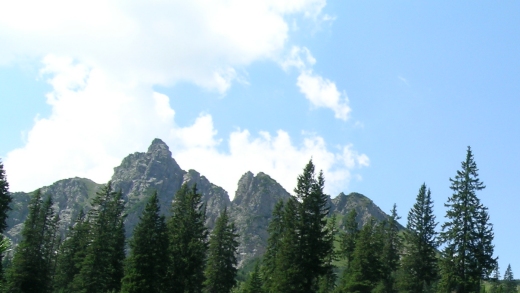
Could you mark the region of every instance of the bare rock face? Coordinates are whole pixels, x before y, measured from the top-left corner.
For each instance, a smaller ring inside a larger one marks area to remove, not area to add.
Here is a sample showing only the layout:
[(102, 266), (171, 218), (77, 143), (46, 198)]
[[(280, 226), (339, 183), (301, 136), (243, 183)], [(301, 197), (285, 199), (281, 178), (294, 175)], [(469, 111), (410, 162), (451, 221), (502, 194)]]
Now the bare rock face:
[(241, 266), (248, 260), (263, 255), (267, 244), (268, 235), (267, 228), (277, 201), (289, 199), (290, 195), (282, 186), (269, 176), (261, 172), (255, 176), (250, 172), (246, 172), (239, 181), (236, 193), (233, 201), (230, 216), (234, 220), (239, 236), (239, 249), (238, 247), (239, 266)]
[[(49, 186), (40, 188), (43, 197), (52, 196), (54, 210), (59, 212), (60, 220), (60, 231), (62, 236), (64, 236), (68, 228), (73, 222), (81, 209), (86, 210), (90, 210), (90, 200), (94, 197), (96, 192), (101, 186), (89, 179), (81, 178), (75, 178), (60, 180)], [(28, 214), (28, 204), (31, 198), (31, 193), (17, 192), (12, 194), (13, 200), (11, 204), (11, 210), (8, 217), (6, 234), (15, 244), (19, 241), (21, 236), (20, 233), (24, 222)]]
[(230, 201), (228, 193), (222, 188), (211, 183), (205, 176), (201, 176), (197, 171), (193, 170), (189, 170), (183, 177), (183, 183), (188, 183), (188, 186), (193, 186), (193, 184), (196, 184), (197, 190), (202, 196), (202, 201), (206, 207), (206, 226), (211, 230), (213, 229), (216, 220), (224, 209), (230, 206)]
[[(378, 221), (382, 221), (388, 218), (388, 215), (385, 213), (367, 197), (361, 194), (353, 192), (347, 195), (341, 193), (337, 196), (331, 200), (331, 213), (335, 213), (339, 214), (344, 215), (348, 214), (352, 209), (355, 209), (357, 213), (357, 217), (356, 219), (358, 223), (360, 228), (365, 224), (367, 224), (372, 217)], [(400, 225), (399, 225), (401, 229), (405, 229)]]

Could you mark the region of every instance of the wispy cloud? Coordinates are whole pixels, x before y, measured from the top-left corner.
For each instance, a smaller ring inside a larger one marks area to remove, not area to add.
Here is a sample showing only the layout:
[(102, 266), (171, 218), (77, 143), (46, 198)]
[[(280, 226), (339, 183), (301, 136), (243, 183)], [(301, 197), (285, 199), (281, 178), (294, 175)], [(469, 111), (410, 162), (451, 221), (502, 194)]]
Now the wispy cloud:
[(325, 78), (320, 75), (313, 72), (312, 68), (316, 61), (309, 50), (305, 47), (294, 46), (291, 50), (287, 57), (279, 63), (285, 71), (295, 68), (300, 72), (296, 83), (300, 91), (311, 104), (316, 107), (329, 108), (334, 112), (336, 118), (344, 121), (348, 120), (351, 109), (348, 103), (348, 98), (346, 94), (339, 91), (336, 86), (335, 82)]

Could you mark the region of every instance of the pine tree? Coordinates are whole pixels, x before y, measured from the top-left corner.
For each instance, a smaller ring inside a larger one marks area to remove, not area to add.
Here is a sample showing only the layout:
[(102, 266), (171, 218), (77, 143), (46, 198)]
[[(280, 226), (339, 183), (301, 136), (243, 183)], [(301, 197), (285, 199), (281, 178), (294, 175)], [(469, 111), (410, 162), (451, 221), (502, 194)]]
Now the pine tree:
[(506, 293), (514, 293), (518, 292), (517, 289), (517, 285), (515, 280), (513, 274), (510, 264), (509, 264), (504, 275), (503, 284), (503, 288), (504, 288), (503, 292)]
[(365, 224), (361, 230), (357, 239), (352, 261), (349, 269), (344, 271), (339, 292), (371, 292), (381, 280), (381, 274), (382, 266), (380, 256), (382, 249), (381, 237), (378, 233), (379, 228), (374, 219), (372, 218), (369, 223)]
[(207, 229), (204, 224), (205, 222), (205, 208), (202, 203), (201, 196), (197, 191), (196, 186), (190, 188), (184, 183), (176, 194), (172, 206), (172, 215), (168, 222), (169, 247), (168, 252), (171, 257), (168, 270), (169, 289), (178, 292), (201, 292), (204, 279), (204, 271), (206, 255), (208, 247), (207, 239), (208, 235)]
[(300, 234), (300, 215), (298, 211), (299, 202), (292, 196), (285, 205), (282, 218), (283, 232), (280, 236), (277, 252), (275, 267), (272, 277), (272, 281), (273, 287), (267, 292), (284, 293), (292, 293), (305, 292), (302, 281), (302, 273), (303, 267), (301, 263)]
[(503, 293), (502, 286), (500, 283), (500, 276), (499, 265), (497, 264), (495, 268), (493, 276), (490, 279), (491, 286), (490, 287), (490, 293)]
[(347, 263), (346, 269), (348, 269), (352, 260), (356, 242), (359, 232), (358, 224), (356, 219), (357, 217), (357, 211), (353, 208), (346, 216), (344, 227), (344, 231), (341, 238), (341, 251), (342, 256), (346, 259)]
[(121, 293), (156, 293), (163, 292), (166, 284), (165, 275), (168, 264), (167, 253), (168, 255), (168, 244), (167, 231), (164, 216), (159, 215), (160, 210), (157, 192), (154, 192), (150, 198), (138, 223), (134, 230), (133, 238), (129, 241), (130, 253), (125, 262), (125, 275), (122, 281), (122, 288)]
[(327, 205), (327, 196), (323, 193), (324, 183), (324, 178), (321, 170), (316, 178), (315, 172), (315, 168), (311, 160), (305, 167), (302, 174), (298, 176), (297, 185), (294, 191), (299, 202), (300, 225), (299, 230), (300, 235), (301, 271), (302, 275), (301, 280), (304, 292), (316, 292), (318, 286), (317, 282), (319, 277), (327, 273), (328, 269), (325, 264), (327, 256), (332, 253), (333, 247), (327, 236), (329, 233), (326, 228), (329, 209)]
[(80, 211), (74, 223), (70, 228), (66, 239), (65, 239), (60, 247), (58, 255), (55, 275), (53, 284), (54, 292), (58, 293), (63, 292), (68, 292), (72, 291), (71, 285), (74, 278), (79, 272), (80, 268), (80, 264), (84, 259), (89, 238), (90, 225), (83, 210)]
[(390, 214), (390, 217), (381, 224), (382, 231), (380, 235), (383, 237), (381, 241), (383, 246), (381, 256), (381, 286), (382, 292), (395, 292), (395, 277), (399, 264), (401, 247), (402, 245), (401, 239), (399, 235), (399, 226), (398, 221), (400, 218), (397, 213), (396, 203), (394, 204)]
[(279, 200), (276, 204), (272, 213), (272, 217), (269, 223), (268, 229), (269, 237), (267, 243), (266, 251), (264, 254), (261, 269), (263, 281), (263, 287), (265, 292), (273, 292), (275, 287), (275, 277), (277, 258), (280, 254), (281, 238), (284, 232), (284, 224), (283, 220), (284, 214), (284, 208), (285, 208), (283, 200)]
[(210, 237), (207, 263), (205, 271), (204, 292), (209, 293), (229, 293), (235, 285), (235, 279), (237, 271), (237, 259), (236, 254), (238, 246), (236, 230), (234, 223), (230, 220), (226, 208), (216, 221), (214, 229)]
[[(4, 239), (3, 233), (7, 227), (7, 223), (6, 222), (7, 218), (7, 214), (10, 209), (9, 205), (12, 200), (12, 198), (9, 192), (9, 185), (6, 176), (5, 172), (4, 167), (0, 159), (0, 241), (8, 241)], [(3, 267), (4, 266), (0, 265), (0, 284), (4, 282), (4, 276)], [(5, 251), (1, 251), (0, 254), (0, 263), (1, 265), (3, 260)]]
[(443, 290), (462, 293), (479, 291), (481, 279), (488, 277), (497, 261), (493, 257), (493, 248), (492, 241), (494, 237), (487, 210), (481, 203), (475, 192), (486, 188), (478, 177), (478, 170), (470, 147), (468, 147), (466, 159), (462, 164), (462, 170), (457, 172), (454, 180), (450, 178), (453, 194), (445, 205), (448, 209), (446, 215), (447, 221), (442, 226), (442, 231), (439, 236), (440, 241), (445, 245), (441, 268)]
[(57, 245), (56, 237), (59, 219), (52, 209), (52, 200), (50, 196), (43, 200), (40, 190), (37, 190), (32, 197), (29, 206), (29, 213), (22, 229), (22, 239), (16, 249), (11, 267), (8, 272), (7, 288), (7, 292), (22, 292), (26, 293), (35, 292), (50, 292), (55, 258), (55, 249)]
[(121, 191), (116, 192), (112, 190), (111, 181), (98, 192), (92, 203), (92, 208), (89, 212), (88, 216), (91, 223), (91, 232), (90, 241), (87, 248), (85, 256), (81, 263), (79, 272), (75, 277), (72, 284), (73, 292), (79, 292), (83, 293), (119, 291), (121, 287), (121, 280), (124, 274), (123, 265), (125, 254), (124, 213), (123, 215), (124, 206)]
[(408, 219), (407, 228), (404, 233), (406, 248), (402, 260), (402, 267), (398, 281), (401, 291), (406, 292), (414, 293), (422, 291), (423, 287), (429, 287), (438, 279), (438, 269), (436, 251), (437, 246), (436, 233), (435, 229), (437, 224), (433, 212), (433, 204), (430, 191), (424, 183), (420, 188), (414, 205), (408, 214)]
[(243, 293), (262, 293), (264, 292), (262, 288), (262, 280), (260, 274), (260, 267), (258, 263), (255, 264), (254, 270), (250, 273), (248, 278), (244, 285)]

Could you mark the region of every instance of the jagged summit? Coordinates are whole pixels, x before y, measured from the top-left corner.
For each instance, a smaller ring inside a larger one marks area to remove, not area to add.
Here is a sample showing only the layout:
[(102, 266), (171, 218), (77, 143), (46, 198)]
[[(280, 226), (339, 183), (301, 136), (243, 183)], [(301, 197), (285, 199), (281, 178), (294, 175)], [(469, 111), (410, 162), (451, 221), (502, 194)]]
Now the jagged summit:
[[(127, 216), (125, 222), (126, 236), (130, 238), (150, 195), (156, 191), (158, 195), (161, 213), (169, 215), (173, 198), (183, 183), (190, 185), (196, 184), (198, 192), (202, 194), (202, 200), (206, 208), (206, 224), (209, 229), (213, 228), (216, 219), (224, 208), (228, 208), (231, 218), (235, 223), (239, 237), (239, 266), (244, 265), (249, 260), (262, 255), (266, 247), (268, 235), (267, 228), (277, 201), (289, 199), (291, 195), (274, 179), (262, 172), (254, 174), (248, 170), (238, 181), (234, 199), (230, 201), (228, 193), (222, 188), (212, 183), (204, 176), (195, 170), (186, 171), (180, 168), (165, 142), (158, 138), (154, 139), (146, 152), (136, 152), (125, 157), (119, 166), (114, 168), (114, 173), (111, 179), (113, 188), (122, 192), (125, 203)], [(88, 179), (72, 178), (58, 181), (50, 186), (42, 188), (42, 192), (53, 196), (55, 210), (59, 212), (61, 221), (60, 233), (64, 236), (80, 209), (90, 210), (90, 202), (101, 185)], [(336, 197), (328, 200), (331, 213), (347, 214), (352, 208), (357, 210), (359, 224), (366, 223), (371, 216), (381, 220), (388, 216), (368, 198), (358, 193), (345, 194), (341, 193)], [(20, 240), (20, 232), (28, 212), (27, 206), (30, 199), (30, 193), (16, 192), (13, 196), (6, 234), (15, 244)]]

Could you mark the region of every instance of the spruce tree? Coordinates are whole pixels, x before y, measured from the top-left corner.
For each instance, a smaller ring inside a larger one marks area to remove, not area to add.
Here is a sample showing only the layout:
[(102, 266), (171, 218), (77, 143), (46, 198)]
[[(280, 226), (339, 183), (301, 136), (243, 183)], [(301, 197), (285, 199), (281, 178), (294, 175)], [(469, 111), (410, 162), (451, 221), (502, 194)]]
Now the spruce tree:
[(32, 197), (29, 206), (29, 212), (21, 233), (22, 239), (16, 249), (14, 255), (12, 265), (8, 272), (7, 281), (7, 292), (17, 293), (20, 292), (28, 293), (35, 292), (51, 292), (51, 279), (53, 272), (57, 242), (56, 237), (59, 219), (52, 209), (52, 200), (50, 196), (43, 200), (40, 190), (37, 190)]
[(236, 255), (238, 246), (236, 230), (234, 223), (229, 218), (226, 207), (216, 221), (214, 229), (210, 237), (208, 255), (206, 268), (204, 272), (206, 279), (204, 282), (204, 292), (209, 293), (229, 293), (235, 285), (235, 279), (237, 271), (237, 259)]
[(72, 285), (73, 290), (70, 292), (79, 292), (83, 293), (119, 291), (121, 287), (121, 280), (124, 274), (123, 265), (125, 254), (124, 213), (123, 215), (124, 206), (121, 191), (113, 191), (111, 181), (107, 185), (103, 186), (94, 199), (92, 203), (92, 209), (89, 211), (88, 216), (91, 223), (91, 234), (90, 239), (85, 256), (81, 263), (79, 272), (74, 278)]
[(53, 285), (54, 291), (56, 293), (63, 293), (72, 291), (71, 285), (74, 278), (79, 272), (81, 262), (83, 261), (89, 241), (89, 237), (90, 225), (83, 210), (80, 211), (74, 223), (69, 229), (67, 236), (61, 245), (59, 249), (56, 268)]
[(445, 205), (447, 209), (446, 216), (447, 220), (442, 226), (442, 231), (439, 235), (440, 241), (444, 244), (444, 248), (441, 268), (443, 291), (454, 291), (459, 293), (476, 292), (480, 289), (480, 283), (483, 278), (487, 278), (495, 266), (496, 261), (493, 257), (493, 248), (492, 241), (494, 236), (487, 212), (487, 208), (481, 204), (476, 192), (486, 188), (478, 176), (478, 170), (470, 147), (468, 147), (466, 158), (462, 163), (462, 170), (458, 171), (454, 179), (450, 178), (453, 194)]
[(262, 288), (262, 280), (260, 274), (260, 267), (258, 263), (258, 261), (255, 265), (254, 270), (250, 273), (248, 278), (244, 285), (243, 293), (262, 293), (264, 292)]
[(283, 200), (279, 200), (276, 204), (272, 213), (272, 217), (269, 223), (267, 230), (269, 234), (266, 250), (264, 254), (261, 269), (263, 281), (263, 287), (265, 292), (274, 292), (275, 284), (277, 258), (280, 254), (281, 238), (284, 232), (284, 224), (283, 220), (285, 207)]
[(294, 197), (290, 197), (285, 205), (282, 218), (283, 228), (283, 232), (280, 236), (277, 252), (275, 267), (274, 271), (271, 276), (272, 280), (272, 288), (267, 292), (282, 293), (292, 293), (305, 292), (302, 280), (302, 272), (303, 268), (301, 258), (301, 243), (299, 231), (300, 227), (300, 215), (298, 211), (299, 202)]
[(327, 222), (326, 218), (329, 212), (329, 208), (327, 204), (327, 196), (323, 193), (324, 183), (324, 179), (322, 171), (316, 177), (314, 164), (311, 159), (304, 169), (302, 174), (297, 177), (297, 185), (294, 191), (296, 196), (300, 203), (299, 208), (300, 221), (299, 228), (301, 271), (301, 280), (304, 292), (316, 292), (318, 288), (317, 282), (319, 277), (325, 275), (328, 270), (326, 263), (327, 256), (332, 253), (333, 247), (331, 243), (328, 239)]
[(504, 275), (503, 284), (503, 288), (504, 288), (503, 292), (506, 293), (514, 293), (518, 292), (517, 289), (517, 285), (515, 280), (513, 274), (510, 264), (509, 264)]
[(433, 203), (430, 190), (423, 184), (420, 188), (414, 205), (408, 214), (407, 228), (404, 232), (404, 238), (406, 246), (401, 262), (402, 266), (398, 281), (401, 291), (410, 293), (421, 292), (424, 286), (429, 287), (438, 279), (438, 269), (436, 252), (437, 244), (436, 233), (435, 229), (437, 224), (433, 212)]
[(130, 253), (125, 262), (125, 275), (122, 281), (122, 288), (121, 293), (156, 293), (163, 292), (166, 287), (165, 280), (168, 261), (168, 244), (167, 231), (164, 216), (159, 215), (160, 210), (157, 192), (154, 192), (150, 198), (138, 223), (134, 229), (133, 238), (129, 241)]
[(183, 293), (188, 292), (192, 293), (201, 292), (204, 279), (204, 271), (206, 255), (208, 247), (207, 239), (208, 233), (205, 223), (205, 208), (202, 203), (201, 198), (201, 194), (198, 193), (195, 184), (191, 189), (184, 183), (175, 196), (172, 206), (172, 215), (168, 222), (168, 228), (169, 244), (168, 253), (170, 256), (168, 271), (169, 288), (174, 291)]
[(490, 287), (490, 293), (503, 293), (503, 289), (501, 284), (500, 283), (500, 276), (499, 265), (497, 264), (494, 270), (493, 276), (490, 279), (491, 286)]
[[(7, 223), (6, 222), (7, 218), (7, 214), (10, 209), (9, 205), (12, 200), (12, 198), (9, 192), (9, 186), (2, 161), (0, 159), (0, 241), (6, 241), (8, 240), (3, 240), (5, 237), (3, 233), (7, 227)], [(5, 251), (1, 251), (0, 254), (0, 284), (4, 282), (4, 273), (2, 264)]]
[(346, 265), (346, 269), (348, 269), (352, 261), (354, 249), (355, 249), (356, 240), (358, 236), (359, 232), (359, 226), (356, 219), (357, 217), (357, 212), (354, 208), (346, 215), (346, 219), (344, 225), (344, 231), (341, 238), (341, 252), (342, 256), (346, 259), (347, 264)]
[(382, 279), (382, 268), (381, 257), (380, 257), (383, 245), (382, 241), (380, 225), (376, 225), (375, 220), (372, 218), (369, 223), (365, 224), (361, 230), (357, 239), (354, 251), (352, 262), (348, 270), (345, 270), (342, 279), (339, 290), (339, 292), (371, 292), (379, 284)]
[(383, 238), (381, 239), (382, 245), (382, 249), (380, 261), (381, 263), (381, 284), (382, 292), (390, 293), (396, 291), (395, 284), (395, 278), (397, 270), (399, 266), (400, 254), (402, 243), (399, 233), (399, 225), (398, 221), (400, 218), (397, 213), (396, 203), (394, 204), (389, 218), (382, 222), (380, 226), (382, 229), (380, 234)]

